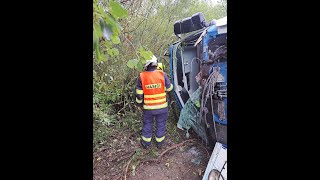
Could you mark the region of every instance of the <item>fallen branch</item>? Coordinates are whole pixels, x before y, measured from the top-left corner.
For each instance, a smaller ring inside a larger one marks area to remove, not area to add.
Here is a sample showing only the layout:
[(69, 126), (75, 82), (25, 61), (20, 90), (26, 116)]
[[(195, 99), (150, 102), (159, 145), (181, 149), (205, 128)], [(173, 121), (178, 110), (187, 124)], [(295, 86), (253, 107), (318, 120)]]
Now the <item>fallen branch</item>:
[[(122, 160), (126, 159), (134, 155), (135, 153), (135, 151), (131, 152), (129, 155), (125, 156), (120, 157), (122, 158), (117, 159), (116, 163), (117, 162), (118, 162)], [(110, 161), (114, 162), (116, 158)]]
[(194, 142), (197, 140), (195, 139), (188, 139), (190, 140), (186, 140), (169, 148), (167, 149), (158, 156), (159, 157), (155, 159), (155, 158), (145, 160), (140, 163), (141, 164), (148, 162), (155, 162), (159, 163), (162, 156), (169, 151), (181, 146), (188, 142)]
[(188, 142), (197, 141), (194, 139), (188, 139), (190, 140), (186, 140), (169, 148), (160, 154), (160, 156), (156, 159), (160, 160), (160, 159), (163, 155), (169, 151), (181, 146)]
[(127, 174), (128, 168), (132, 160), (131, 158), (127, 164), (124, 175), (124, 180), (126, 180), (126, 176)]

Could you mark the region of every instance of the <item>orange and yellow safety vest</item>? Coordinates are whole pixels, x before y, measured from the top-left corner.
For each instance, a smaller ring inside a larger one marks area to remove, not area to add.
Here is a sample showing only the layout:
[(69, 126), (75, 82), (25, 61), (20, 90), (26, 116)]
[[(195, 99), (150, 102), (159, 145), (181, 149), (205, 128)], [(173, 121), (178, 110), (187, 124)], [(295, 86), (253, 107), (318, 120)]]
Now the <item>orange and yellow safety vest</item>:
[(166, 98), (165, 85), (165, 81), (163, 71), (159, 70), (154, 70), (156, 71), (147, 71), (140, 73), (140, 75), (144, 96), (144, 103), (143, 108), (146, 109), (152, 110), (153, 109), (159, 109), (164, 108), (168, 106)]

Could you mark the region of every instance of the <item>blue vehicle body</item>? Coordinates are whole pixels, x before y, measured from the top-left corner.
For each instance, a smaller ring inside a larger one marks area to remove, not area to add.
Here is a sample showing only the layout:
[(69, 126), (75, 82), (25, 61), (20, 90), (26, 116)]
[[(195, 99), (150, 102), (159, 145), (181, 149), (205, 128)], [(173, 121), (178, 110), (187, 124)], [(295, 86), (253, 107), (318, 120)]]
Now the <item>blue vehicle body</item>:
[[(227, 159), (226, 155), (227, 145), (227, 59), (226, 55), (227, 43), (227, 17), (226, 17), (207, 23), (204, 19), (201, 14), (197, 13), (191, 17), (176, 22), (174, 26), (175, 33), (180, 39), (169, 46), (170, 74), (174, 88), (174, 96), (178, 106), (182, 110), (192, 94), (200, 87), (203, 95), (201, 101), (200, 114), (206, 111), (206, 114), (201, 115), (207, 121), (205, 125), (206, 131), (210, 141), (207, 143), (215, 147), (213, 155), (208, 164), (204, 179), (208, 179), (209, 173), (214, 167), (220, 171), (220, 177), (224, 168), (226, 173), (226, 165)], [(211, 90), (205, 87), (211, 86), (207, 84), (213, 84)], [(221, 168), (218, 164), (224, 164)], [(203, 102), (205, 96), (207, 101)], [(225, 53), (219, 53), (220, 50)], [(226, 179), (226, 175), (222, 179)], [(186, 29), (181, 29), (182, 26)]]

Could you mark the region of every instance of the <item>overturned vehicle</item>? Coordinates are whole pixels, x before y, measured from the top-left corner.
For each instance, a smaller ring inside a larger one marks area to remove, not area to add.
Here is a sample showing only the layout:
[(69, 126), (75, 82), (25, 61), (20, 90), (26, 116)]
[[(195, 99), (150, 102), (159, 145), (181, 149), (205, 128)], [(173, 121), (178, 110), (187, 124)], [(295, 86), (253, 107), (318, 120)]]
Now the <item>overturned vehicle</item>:
[(203, 14), (199, 12), (187, 18), (175, 22), (174, 27), (174, 33), (180, 40), (170, 45), (169, 51), (170, 67), (170, 74), (174, 88), (175, 99), (181, 111), (177, 127), (185, 130), (188, 137), (188, 131), (191, 127), (207, 145), (213, 147), (213, 151), (203, 178), (204, 180), (209, 179), (209, 176), (215, 179), (227, 179), (227, 86), (227, 17), (206, 22)]

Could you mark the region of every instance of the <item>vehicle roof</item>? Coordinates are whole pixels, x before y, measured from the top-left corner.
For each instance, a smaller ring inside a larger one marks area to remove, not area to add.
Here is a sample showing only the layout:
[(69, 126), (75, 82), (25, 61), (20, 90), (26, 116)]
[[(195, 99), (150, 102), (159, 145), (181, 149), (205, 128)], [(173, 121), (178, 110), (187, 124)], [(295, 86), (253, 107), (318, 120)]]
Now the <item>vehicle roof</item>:
[(226, 16), (222, 18), (221, 18), (216, 21), (216, 23), (218, 34), (222, 34), (227, 33), (227, 16)]

